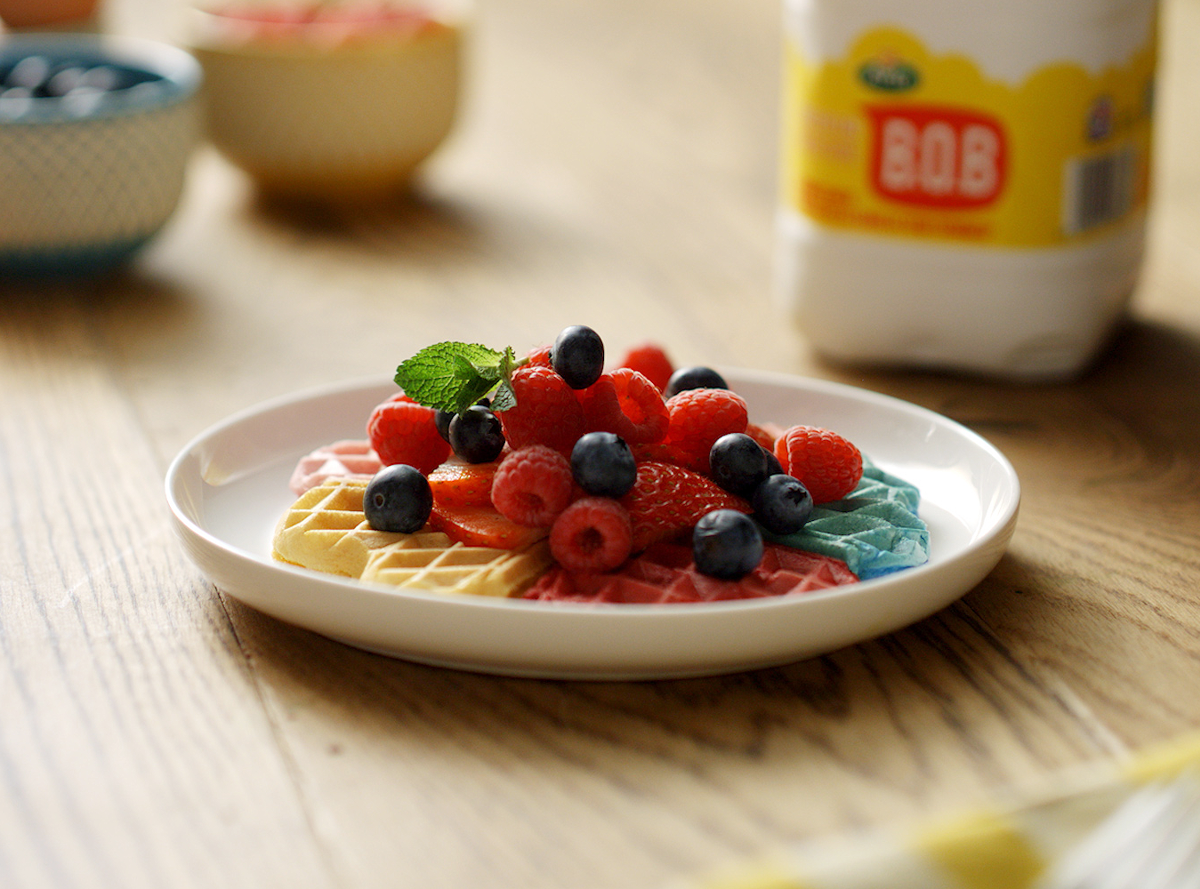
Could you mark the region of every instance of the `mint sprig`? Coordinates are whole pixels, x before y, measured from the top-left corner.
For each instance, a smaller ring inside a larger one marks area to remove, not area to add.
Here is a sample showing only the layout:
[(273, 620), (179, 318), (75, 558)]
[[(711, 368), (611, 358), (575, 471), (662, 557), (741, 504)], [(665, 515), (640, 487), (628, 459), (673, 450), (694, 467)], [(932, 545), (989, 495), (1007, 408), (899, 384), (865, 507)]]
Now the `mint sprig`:
[(511, 385), (512, 372), (526, 361), (518, 361), (510, 346), (499, 352), (479, 344), (456, 342), (443, 342), (426, 347), (398, 366), (394, 380), (407, 395), (419, 403), (435, 409), (461, 413), (491, 392), (493, 411), (504, 411), (516, 405), (516, 398)]

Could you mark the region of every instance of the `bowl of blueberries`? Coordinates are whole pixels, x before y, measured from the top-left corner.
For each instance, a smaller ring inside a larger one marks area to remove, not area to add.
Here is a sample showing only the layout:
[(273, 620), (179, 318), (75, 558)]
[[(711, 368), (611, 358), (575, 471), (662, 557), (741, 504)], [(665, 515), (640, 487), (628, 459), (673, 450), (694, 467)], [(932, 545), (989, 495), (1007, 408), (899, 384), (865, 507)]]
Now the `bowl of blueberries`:
[(0, 278), (91, 275), (122, 265), (163, 227), (174, 211), (182, 193), (188, 161), (199, 137), (201, 69), (192, 55), (176, 47), (153, 41), (109, 35), (28, 34), (0, 37)]

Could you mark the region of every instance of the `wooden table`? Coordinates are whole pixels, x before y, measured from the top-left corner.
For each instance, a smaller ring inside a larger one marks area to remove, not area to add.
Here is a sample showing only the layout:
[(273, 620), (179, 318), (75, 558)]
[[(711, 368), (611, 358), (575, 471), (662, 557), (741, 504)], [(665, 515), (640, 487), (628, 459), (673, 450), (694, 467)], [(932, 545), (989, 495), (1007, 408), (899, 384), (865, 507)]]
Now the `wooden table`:
[[(258, 200), (245, 179), (207, 148), (196, 156), (184, 202), (168, 228), (123, 276), (97, 284), (0, 288), (0, 502), (0, 887), (35, 887), (587, 887), (651, 887), (802, 838), (945, 811), (1045, 781), (1072, 764), (1108, 758), (1200, 725), (1200, 281), (1200, 167), (1196, 163), (1200, 1), (1165, 3), (1158, 175), (1149, 261), (1130, 325), (1096, 369), (1069, 385), (1020, 386), (920, 373), (862, 372), (820, 364), (770, 303), (779, 33), (777, 2), (495, 0), (479, 9), (466, 113), (453, 141), (431, 166), (411, 204), (366, 212), (289, 212)], [(642, 338), (660, 340), (678, 361), (755, 367), (835, 379), (898, 396), (946, 414), (985, 435), (1010, 457), (1023, 481), (1024, 507), (1009, 553), (988, 579), (954, 605), (907, 630), (789, 667), (721, 678), (622, 684), (505, 679), (429, 668), (360, 652), (258, 614), (210, 587), (186, 558), (169, 530), (161, 482), (169, 459), (202, 428), (263, 399), (329, 381), (384, 374), (423, 344), (447, 337), (529, 345), (574, 322), (596, 326), (614, 353)], [(155, 0), (111, 0), (108, 28), (168, 37), (174, 9)]]

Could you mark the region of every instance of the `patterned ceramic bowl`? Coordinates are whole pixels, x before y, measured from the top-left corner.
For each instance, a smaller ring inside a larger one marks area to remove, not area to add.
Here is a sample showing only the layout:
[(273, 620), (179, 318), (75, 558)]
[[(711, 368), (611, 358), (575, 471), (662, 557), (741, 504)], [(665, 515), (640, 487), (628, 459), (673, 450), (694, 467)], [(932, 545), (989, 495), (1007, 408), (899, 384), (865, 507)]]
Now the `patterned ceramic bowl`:
[(0, 276), (73, 275), (98, 272), (120, 264), (157, 233), (175, 209), (182, 190), (186, 166), (199, 131), (198, 91), (202, 71), (190, 54), (171, 46), (148, 41), (95, 35), (28, 35), (0, 38)]
[(207, 133), (216, 148), (270, 192), (324, 198), (372, 198), (405, 189), (416, 167), (439, 147), (452, 129), (458, 107), (463, 30), (461, 10), (444, 0), (413, 0), (222, 0), (197, 9), (191, 48), (204, 67), (206, 83)]

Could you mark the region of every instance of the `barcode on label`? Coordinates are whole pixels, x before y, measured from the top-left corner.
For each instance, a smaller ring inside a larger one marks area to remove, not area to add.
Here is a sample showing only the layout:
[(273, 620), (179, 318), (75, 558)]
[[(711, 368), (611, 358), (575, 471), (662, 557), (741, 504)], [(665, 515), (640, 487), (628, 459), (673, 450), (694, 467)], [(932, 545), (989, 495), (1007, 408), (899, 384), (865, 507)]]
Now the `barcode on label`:
[(1132, 209), (1137, 169), (1137, 152), (1130, 146), (1117, 151), (1069, 161), (1066, 168), (1063, 219), (1064, 228), (1068, 234), (1077, 234), (1123, 217)]

